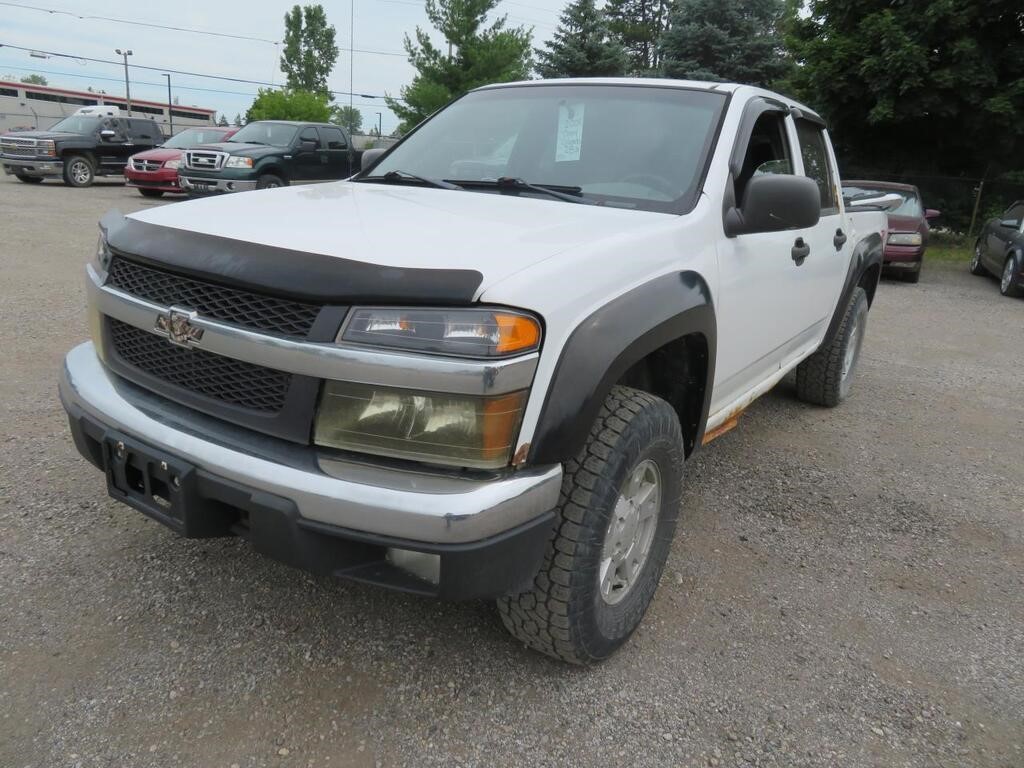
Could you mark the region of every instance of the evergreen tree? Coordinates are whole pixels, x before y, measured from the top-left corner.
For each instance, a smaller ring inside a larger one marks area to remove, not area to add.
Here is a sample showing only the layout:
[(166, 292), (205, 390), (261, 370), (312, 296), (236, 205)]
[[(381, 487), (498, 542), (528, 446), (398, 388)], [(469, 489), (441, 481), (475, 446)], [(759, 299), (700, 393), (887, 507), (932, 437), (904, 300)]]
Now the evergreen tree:
[(228, 127), (229, 125), (228, 121), (225, 115), (222, 113), (216, 124), (220, 127)]
[(626, 48), (629, 59), (629, 73), (636, 75), (647, 75), (657, 70), (660, 62), (657, 43), (666, 28), (673, 0), (608, 0), (605, 11), (612, 35)]
[(596, 8), (594, 0), (576, 0), (564, 9), (552, 41), (548, 42), (545, 50), (539, 49), (535, 51), (538, 61), (536, 69), (542, 78), (604, 76), (620, 76), (625, 74), (628, 63), (625, 48), (619, 43), (611, 39), (608, 23), (602, 11)]
[(407, 131), (451, 100), (474, 88), (485, 84), (526, 79), (532, 66), (531, 55), (532, 32), (522, 27), (507, 28), (505, 15), (484, 28), (487, 15), (495, 8), (499, 0), (426, 0), (426, 12), (431, 23), (446, 40), (448, 50), (444, 51), (433, 44), (428, 33), (417, 26), (414, 41), (406, 34), (405, 46), (410, 62), (417, 72), (411, 84), (400, 89), (401, 99), (386, 98), (388, 106), (401, 120), (400, 130)]
[(237, 127), (241, 127), (243, 125), (243, 121), (242, 117), (240, 113), (236, 113), (236, 115), (232, 124)]
[(327, 22), (326, 14), (322, 6), (318, 4), (302, 6), (296, 5), (284, 16), (285, 24), (284, 46), (279, 65), (287, 78), (287, 88), (329, 95), (327, 79), (333, 69), (338, 56), (338, 48), (335, 42), (335, 28)]
[(677, 0), (677, 5), (670, 17), (670, 24), (659, 43), (662, 72), (668, 77), (684, 79), (737, 82), (769, 87), (789, 72), (790, 63), (784, 52), (784, 43), (780, 28), (784, 12), (784, 0)]

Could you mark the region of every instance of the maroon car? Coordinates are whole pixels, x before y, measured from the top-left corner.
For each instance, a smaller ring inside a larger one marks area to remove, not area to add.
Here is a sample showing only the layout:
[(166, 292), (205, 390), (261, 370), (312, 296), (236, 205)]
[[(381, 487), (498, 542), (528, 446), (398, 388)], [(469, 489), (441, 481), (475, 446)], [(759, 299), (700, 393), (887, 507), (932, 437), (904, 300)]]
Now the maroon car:
[(888, 234), (884, 252), (884, 266), (886, 270), (899, 275), (902, 280), (913, 283), (918, 282), (929, 235), (929, 220), (941, 215), (938, 210), (923, 208), (919, 191), (914, 185), (889, 182), (853, 180), (843, 182), (843, 197), (850, 201), (894, 194), (903, 198), (903, 202), (888, 210)]
[(206, 144), (222, 142), (239, 130), (238, 126), (232, 127), (221, 127), (212, 126), (189, 128), (178, 133), (162, 145), (153, 149), (136, 154), (130, 157), (124, 173), (127, 185), (138, 188), (141, 194), (148, 197), (161, 197), (165, 192), (174, 193), (182, 193), (178, 180), (178, 169), (184, 150)]

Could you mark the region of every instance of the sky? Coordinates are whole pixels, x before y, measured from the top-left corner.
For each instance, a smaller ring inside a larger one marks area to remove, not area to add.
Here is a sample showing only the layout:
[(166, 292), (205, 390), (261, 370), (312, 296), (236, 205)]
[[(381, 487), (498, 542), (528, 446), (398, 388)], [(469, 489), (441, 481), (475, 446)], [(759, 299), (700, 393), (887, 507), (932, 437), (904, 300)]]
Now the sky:
[[(273, 43), (282, 39), (285, 13), (295, 2), (264, 0), (249, 3), (188, 0), (165, 2), (102, 3), (95, 0), (9, 0), (0, 5), (0, 75), (20, 78), (32, 73), (43, 74), (52, 86), (85, 90), (88, 86), (124, 96), (124, 71), (121, 63), (103, 64), (72, 58), (39, 58), (6, 45), (115, 61), (115, 49), (132, 49), (129, 73), (133, 98), (166, 102), (166, 81), (161, 72), (133, 68), (139, 65), (283, 84), (284, 77), (279, 68), (280, 46)], [(382, 95), (396, 96), (415, 74), (404, 53), (403, 38), (418, 26), (430, 30), (422, 0), (320, 0), (335, 31), (339, 49), (356, 48), (349, 67), (349, 50), (341, 50), (328, 84), (332, 90), (346, 92), (335, 96), (336, 103), (347, 104), (351, 73), (354, 105), (362, 111), (365, 131), (378, 122), (378, 111), (385, 136), (399, 123), (385, 105)], [(232, 119), (251, 105), (259, 85), (172, 74), (173, 94), (181, 104), (212, 108)], [(535, 48), (551, 37), (566, 0), (501, 0), (495, 13), (508, 15), (509, 23), (533, 28)], [(231, 39), (192, 32), (162, 30), (82, 16), (96, 16), (181, 27), (266, 40)], [(350, 19), (354, 15), (354, 47)], [(435, 31), (432, 36), (439, 45), (442, 41)]]

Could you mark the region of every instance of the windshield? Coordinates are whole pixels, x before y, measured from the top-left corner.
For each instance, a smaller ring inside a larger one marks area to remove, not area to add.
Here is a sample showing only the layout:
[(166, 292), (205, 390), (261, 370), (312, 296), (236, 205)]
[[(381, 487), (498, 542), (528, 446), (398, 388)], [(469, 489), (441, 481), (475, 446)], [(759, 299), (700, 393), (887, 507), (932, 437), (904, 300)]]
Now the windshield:
[(56, 132), (63, 132), (79, 134), (90, 134), (96, 130), (101, 118), (95, 117), (72, 116), (64, 119), (52, 126), (49, 130)]
[(508, 87), (471, 92), (437, 114), (392, 150), (372, 172), (374, 179), (392, 171), (455, 182), (492, 182), (502, 177), (518, 178), (535, 185), (578, 188), (587, 202), (678, 214), (693, 207), (726, 96), (706, 91), (621, 85), (539, 85)]
[(181, 131), (163, 144), (164, 148), (178, 148), (185, 149), (205, 144), (221, 142), (226, 132), (224, 129), (202, 128), (194, 128)]
[(227, 141), (234, 143), (256, 143), (279, 147), (286, 147), (290, 146), (293, 138), (298, 130), (296, 126), (278, 123), (262, 122), (256, 122), (249, 124), (242, 128)]
[(903, 200), (898, 206), (887, 211), (889, 215), (919, 218), (923, 216), (923, 211), (920, 199), (915, 192), (907, 190), (887, 188), (875, 188), (863, 186), (845, 186), (843, 190), (844, 196), (850, 200), (877, 197), (883, 195), (899, 195)]

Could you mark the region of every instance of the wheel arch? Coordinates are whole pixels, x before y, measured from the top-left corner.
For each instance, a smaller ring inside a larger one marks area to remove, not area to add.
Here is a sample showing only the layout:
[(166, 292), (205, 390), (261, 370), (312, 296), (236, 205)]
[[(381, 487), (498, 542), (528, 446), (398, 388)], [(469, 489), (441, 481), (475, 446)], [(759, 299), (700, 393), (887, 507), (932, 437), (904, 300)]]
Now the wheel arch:
[(530, 463), (558, 463), (577, 456), (607, 395), (616, 384), (626, 384), (662, 397), (672, 404), (680, 418), (687, 456), (701, 444), (709, 410), (717, 342), (715, 312), (709, 286), (702, 276), (692, 270), (664, 275), (630, 290), (599, 309), (579, 323), (564, 345), (547, 391), (529, 454)]
[(846, 308), (855, 289), (859, 287), (864, 288), (870, 306), (873, 302), (882, 271), (884, 245), (880, 233), (872, 233), (858, 242), (854, 247), (844, 284), (824, 338), (819, 348), (827, 347), (835, 337), (840, 327)]
[(290, 178), (283, 165), (276, 160), (271, 160), (265, 165), (257, 166), (255, 173), (257, 179), (265, 175), (275, 175), (282, 179), (286, 184), (290, 184)]

